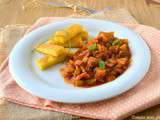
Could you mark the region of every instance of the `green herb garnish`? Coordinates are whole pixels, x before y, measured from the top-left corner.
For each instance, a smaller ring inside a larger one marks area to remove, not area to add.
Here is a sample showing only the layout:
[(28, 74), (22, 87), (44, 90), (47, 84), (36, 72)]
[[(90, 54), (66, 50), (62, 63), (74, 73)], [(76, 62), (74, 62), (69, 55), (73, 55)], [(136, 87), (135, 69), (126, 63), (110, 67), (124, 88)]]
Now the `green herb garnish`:
[(122, 44), (122, 42), (120, 40), (116, 40), (112, 42), (112, 46), (118, 45), (119, 46), (123, 45)]
[(99, 60), (99, 68), (101, 69), (105, 69), (105, 62), (103, 60)]
[(97, 49), (97, 44), (95, 43), (90, 46), (88, 48), (89, 51), (92, 51)]

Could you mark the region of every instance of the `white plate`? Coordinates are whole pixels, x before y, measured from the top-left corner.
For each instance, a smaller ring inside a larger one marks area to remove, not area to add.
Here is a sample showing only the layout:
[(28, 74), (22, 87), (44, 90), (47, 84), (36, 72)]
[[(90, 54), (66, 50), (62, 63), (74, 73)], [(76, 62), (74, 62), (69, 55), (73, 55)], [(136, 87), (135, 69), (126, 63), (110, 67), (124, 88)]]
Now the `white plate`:
[[(115, 23), (92, 19), (70, 19), (62, 22), (58, 22), (49, 24), (39, 28), (28, 34), (21, 39), (16, 45), (12, 51), (10, 55), (9, 62), (9, 66), (11, 74), (18, 84), (20, 86), (29, 92), (36, 96), (50, 100), (61, 102), (70, 103), (81, 103), (92, 102), (110, 98), (118, 95), (130, 89), (138, 83), (145, 75), (149, 68), (151, 58), (149, 49), (143, 39), (139, 35), (127, 28)], [(114, 31), (116, 37), (123, 38), (127, 38), (129, 41), (129, 46), (131, 50), (132, 56), (132, 61), (130, 66), (122, 75), (112, 82), (104, 84), (99, 86), (88, 88), (78, 88), (71, 85), (65, 83), (59, 71), (63, 64), (59, 64), (43, 72), (38, 69), (35, 64), (35, 59), (39, 58), (42, 55), (32, 52), (34, 46), (41, 42), (46, 41), (49, 36), (54, 32), (58, 30), (62, 29), (74, 23), (78, 23), (86, 27), (90, 35), (96, 36), (99, 31)]]

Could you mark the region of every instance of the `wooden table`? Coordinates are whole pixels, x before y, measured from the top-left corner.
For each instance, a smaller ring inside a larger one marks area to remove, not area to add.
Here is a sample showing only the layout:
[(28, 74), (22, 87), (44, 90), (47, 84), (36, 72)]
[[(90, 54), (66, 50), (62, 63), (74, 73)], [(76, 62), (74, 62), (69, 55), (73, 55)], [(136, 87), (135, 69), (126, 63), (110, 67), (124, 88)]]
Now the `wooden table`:
[[(26, 3), (28, 7), (28, 9), (24, 10), (22, 10), (22, 5), (21, 7), (22, 1), (28, 1), (26, 0), (0, 0), (0, 27), (4, 26), (8, 24), (32, 24), (35, 20), (41, 16), (69, 16), (67, 15), (73, 14), (73, 10), (59, 9), (55, 9), (47, 7), (43, 7), (42, 9), (41, 5), (35, 4), (34, 3), (34, 2)], [(90, 8), (97, 9), (101, 9), (107, 6), (111, 6), (114, 8), (125, 8), (142, 24), (150, 25), (160, 29), (160, 3), (155, 2), (152, 0), (66, 0), (73, 3), (78, 1), (85, 2)], [(43, 1), (41, 0), (27, 0), (30, 1)], [(55, 1), (64, 1), (62, 0), (52, 0)]]
[[(28, 25), (32, 24), (35, 20), (41, 16), (67, 16), (73, 14), (73, 10), (69, 9), (62, 8), (62, 9), (47, 7), (43, 7), (39, 4), (37, 4), (34, 2), (25, 2), (21, 0), (0, 0), (0, 27), (2, 27), (9, 24), (28, 24)], [(85, 2), (88, 7), (95, 9), (101, 9), (107, 6), (111, 6), (113, 8), (126, 8), (136, 19), (138, 21), (142, 24), (153, 26), (159, 29), (160, 29), (160, 2), (154, 2), (159, 0), (110, 0), (82, 0), (80, 1)], [(151, 108), (144, 111), (140, 113), (136, 114), (136, 116), (150, 116), (154, 117), (155, 116), (159, 116), (160, 118), (160, 104), (156, 106)], [(26, 8), (24, 11), (22, 8), (22, 3), (26, 3)], [(73, 3), (79, 1), (81, 0), (78, 0), (68, 0), (68, 1)], [(56, 1), (64, 1), (62, 0), (53, 0)], [(34, 1), (39, 1), (37, 0), (31, 0)], [(126, 119), (132, 119), (130, 118), (132, 117), (128, 118)]]

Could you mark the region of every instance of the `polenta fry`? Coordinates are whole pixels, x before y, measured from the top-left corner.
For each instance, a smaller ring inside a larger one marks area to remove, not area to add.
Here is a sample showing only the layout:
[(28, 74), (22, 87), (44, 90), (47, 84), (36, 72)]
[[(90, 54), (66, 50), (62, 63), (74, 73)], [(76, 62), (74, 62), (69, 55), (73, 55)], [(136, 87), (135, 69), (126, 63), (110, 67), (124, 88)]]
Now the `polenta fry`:
[(56, 37), (55, 40), (51, 41), (53, 40), (49, 41), (48, 42), (48, 43), (62, 46), (68, 48), (78, 48), (82, 46), (83, 45), (83, 41), (87, 39), (88, 37), (88, 33), (84, 31), (80, 33), (67, 42), (65, 43), (61, 42), (61, 38), (60, 37)]
[(69, 50), (66, 50), (64, 54), (58, 57), (55, 57), (50, 55), (46, 55), (43, 57), (37, 60), (36, 59), (36, 63), (40, 70), (44, 70), (54, 65), (64, 61), (67, 57), (69, 54)]
[(75, 25), (72, 25), (65, 29), (64, 31), (67, 32), (67, 36), (70, 40), (72, 38), (83, 31), (83, 27), (82, 26), (78, 24), (73, 24)]
[(36, 63), (40, 70), (44, 70), (52, 66), (61, 62), (65, 60), (65, 57), (63, 56), (59, 57), (55, 57), (48, 55), (44, 56), (44, 57), (37, 60), (36, 59)]
[(56, 56), (60, 56), (64, 54), (67, 48), (65, 48), (61, 46), (56, 45), (47, 43), (46, 43), (39, 45), (34, 49), (38, 52), (43, 53), (49, 55), (58, 57)]
[(36, 63), (40, 70), (44, 70), (54, 65), (64, 61), (66, 58), (71, 56), (72, 54), (69, 48), (77, 48), (82, 46), (84, 40), (87, 40), (88, 36), (88, 32), (84, 31), (84, 27), (78, 24), (74, 24), (66, 28), (67, 29), (57, 31), (50, 37), (49, 38), (47, 42), (39, 45), (35, 47), (35, 50), (38, 52), (45, 54), (45, 56), (37, 60), (36, 59)]

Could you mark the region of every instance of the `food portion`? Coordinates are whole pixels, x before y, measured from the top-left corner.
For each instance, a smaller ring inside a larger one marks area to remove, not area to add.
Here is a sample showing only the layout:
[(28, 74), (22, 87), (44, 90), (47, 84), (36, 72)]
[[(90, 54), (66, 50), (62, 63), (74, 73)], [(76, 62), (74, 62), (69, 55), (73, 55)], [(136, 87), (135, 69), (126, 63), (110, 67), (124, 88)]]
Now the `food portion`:
[(44, 70), (54, 65), (64, 61), (66, 59), (67, 55), (67, 53), (64, 54), (64, 55), (56, 57), (49, 55), (47, 55), (41, 58), (36, 60), (36, 63), (40, 70)]
[[(100, 32), (97, 37), (93, 38), (89, 37), (87, 31), (85, 31), (84, 27), (78, 24), (74, 24), (62, 30), (56, 31), (45, 43), (38, 45), (35, 47), (35, 51), (36, 51), (43, 54), (44, 56), (43, 57), (36, 60), (36, 64), (40, 70), (45, 70), (50, 67), (62, 62), (67, 61), (66, 65), (65, 67), (61, 69), (61, 73), (67, 83), (73, 84), (74, 86), (83, 87), (89, 87), (98, 85), (113, 81), (115, 79), (119, 76), (129, 67), (130, 63), (131, 55), (127, 39), (121, 39), (114, 36), (114, 32)], [(72, 53), (70, 48), (79, 48), (76, 52)]]
[(39, 45), (35, 47), (35, 49), (36, 51), (44, 54), (53, 56), (57, 57), (65, 54), (68, 48), (64, 48), (64, 47), (52, 44), (46, 43)]
[(54, 65), (64, 61), (67, 57), (69, 54), (69, 50), (68, 48), (64, 48), (64, 47), (52, 44), (46, 43), (39, 45), (35, 47), (35, 50), (40, 53), (43, 53), (44, 55), (45, 56), (41, 58), (36, 60), (36, 63), (40, 70), (44, 70)]
[(75, 25), (70, 26), (67, 28), (63, 30), (55, 32), (50, 38), (49, 37), (48, 43), (53, 43), (51, 44), (59, 45), (65, 47), (69, 47), (74, 48), (81, 47), (83, 45), (83, 41), (87, 39), (88, 38), (88, 34), (81, 25), (77, 24), (73, 24)]
[(65, 67), (61, 69), (61, 73), (63, 76), (66, 82), (67, 82), (74, 85), (75, 86), (85, 87), (89, 87), (98, 85), (113, 81), (115, 79), (119, 76), (129, 67), (131, 56), (130, 50), (128, 46), (128, 40), (126, 39), (121, 39), (114, 37), (114, 33), (112, 32), (100, 32), (97, 37), (91, 40), (90, 40), (75, 52), (73, 56), (69, 59)]
[(84, 39), (85, 41), (88, 37), (88, 33), (85, 31), (84, 27), (78, 24), (73, 24), (75, 25), (72, 25), (63, 30), (57, 31), (44, 43), (36, 46), (35, 49), (35, 51), (41, 53), (45, 55), (41, 58), (36, 60), (36, 64), (40, 70), (44, 70), (54, 65), (62, 62), (72, 54), (69, 50), (68, 48), (76, 48), (81, 47), (84, 43)]

